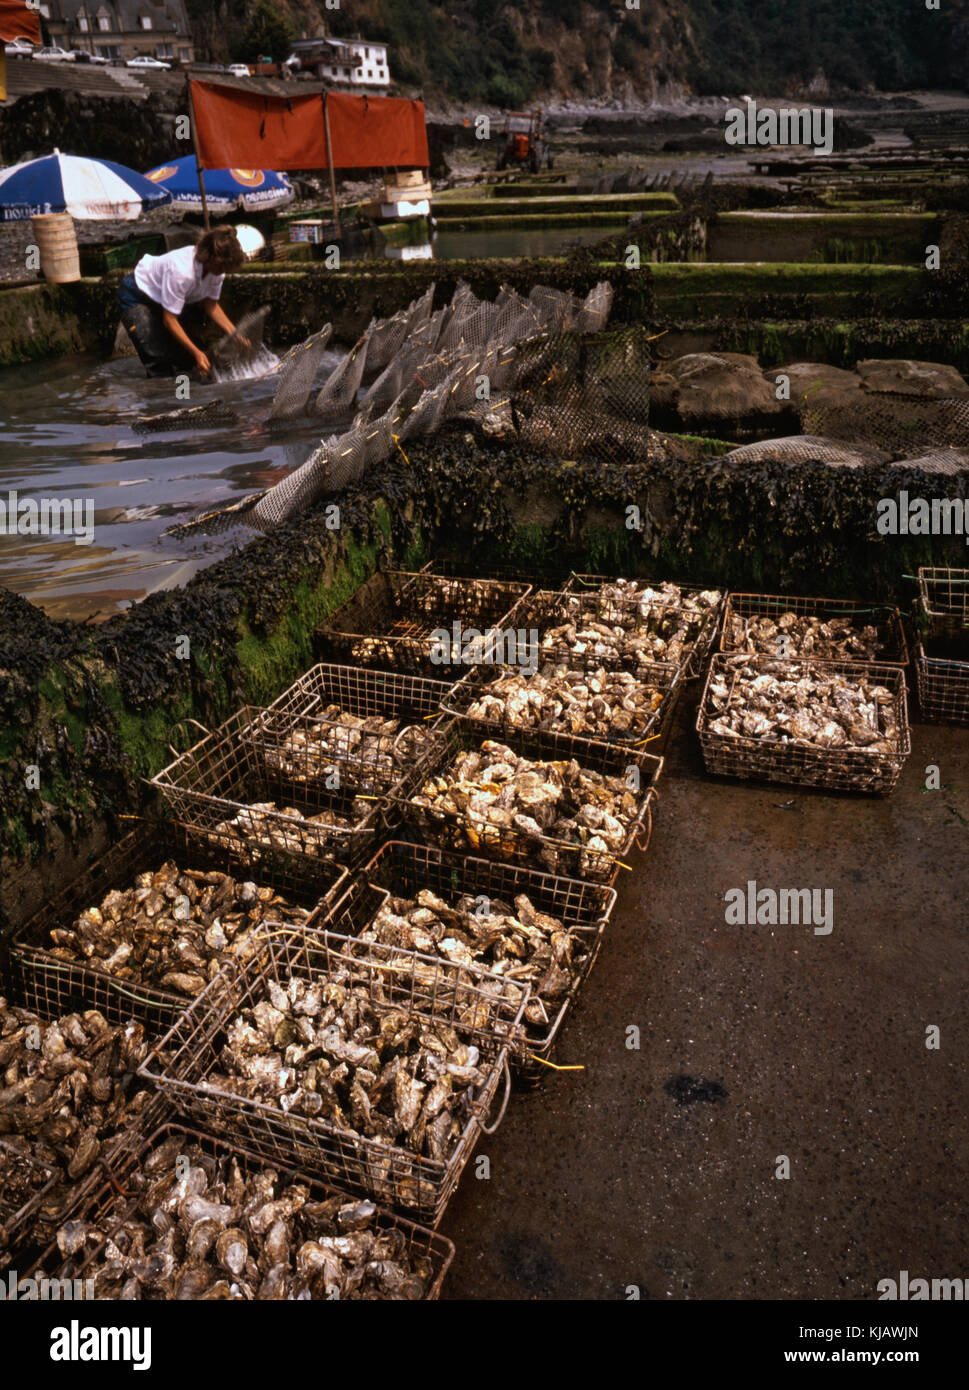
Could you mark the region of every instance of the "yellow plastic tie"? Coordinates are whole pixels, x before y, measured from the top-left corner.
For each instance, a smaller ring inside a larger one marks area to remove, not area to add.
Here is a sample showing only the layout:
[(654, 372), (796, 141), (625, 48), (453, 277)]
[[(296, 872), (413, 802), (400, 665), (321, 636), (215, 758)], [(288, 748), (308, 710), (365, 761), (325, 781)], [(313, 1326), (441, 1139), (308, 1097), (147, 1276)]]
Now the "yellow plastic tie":
[(527, 1054), (529, 1059), (540, 1063), (545, 1066), (558, 1071), (577, 1071), (585, 1069), (584, 1065), (561, 1065), (552, 1063), (534, 1054)]
[(399, 451), (405, 459), (405, 463), (410, 467), (410, 462), (400, 444), (398, 435), (393, 433), (392, 437)]

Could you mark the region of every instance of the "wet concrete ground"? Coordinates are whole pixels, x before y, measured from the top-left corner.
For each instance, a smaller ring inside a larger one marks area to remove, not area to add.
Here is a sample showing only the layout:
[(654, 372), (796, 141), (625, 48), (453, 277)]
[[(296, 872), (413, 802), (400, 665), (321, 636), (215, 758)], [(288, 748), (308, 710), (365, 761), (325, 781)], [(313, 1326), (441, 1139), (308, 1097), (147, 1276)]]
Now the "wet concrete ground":
[[(490, 1178), (476, 1178), (473, 1158), (440, 1227), (458, 1248), (443, 1294), (447, 1299), (622, 1299), (633, 1284), (650, 1299), (875, 1299), (881, 1278), (967, 1276), (965, 1243), (969, 1154), (966, 1131), (969, 1071), (965, 1038), (969, 965), (969, 730), (916, 725), (911, 756), (891, 799), (866, 799), (705, 777), (691, 702), (682, 703), (670, 742), (652, 843), (626, 879), (598, 961), (567, 1022), (554, 1061), (585, 1066), (582, 1072), (550, 1073), (540, 1090), (515, 1094), (502, 1127), (475, 1152), (490, 1158)], [(724, 892), (751, 879), (760, 887), (833, 889), (834, 930), (817, 936), (811, 926), (732, 926), (725, 923)], [(939, 765), (942, 790), (924, 791), (928, 764)], [(941, 1029), (939, 1050), (925, 1047), (928, 1025)], [(625, 1046), (628, 1026), (640, 1028), (640, 1051)], [(780, 1155), (790, 1159), (790, 1180), (775, 1178)], [(715, 1085), (670, 1084), (680, 1076)]]

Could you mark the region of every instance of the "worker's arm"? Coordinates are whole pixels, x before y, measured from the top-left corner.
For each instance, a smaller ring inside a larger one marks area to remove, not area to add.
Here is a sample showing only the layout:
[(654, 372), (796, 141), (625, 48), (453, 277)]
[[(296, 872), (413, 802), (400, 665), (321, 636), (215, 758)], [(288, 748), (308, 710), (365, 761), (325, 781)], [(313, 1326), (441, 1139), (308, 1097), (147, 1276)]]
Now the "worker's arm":
[(205, 353), (192, 342), (176, 315), (167, 310), (163, 309), (162, 314), (164, 324), (167, 330), (193, 357), (201, 373), (208, 373), (211, 369), (211, 364)]
[[(206, 299), (202, 301), (204, 311), (210, 320), (227, 333), (232, 334), (236, 332), (235, 326), (224, 312), (217, 300), (213, 299)], [(251, 346), (249, 340), (240, 336), (239, 341), (243, 347), (247, 348)]]

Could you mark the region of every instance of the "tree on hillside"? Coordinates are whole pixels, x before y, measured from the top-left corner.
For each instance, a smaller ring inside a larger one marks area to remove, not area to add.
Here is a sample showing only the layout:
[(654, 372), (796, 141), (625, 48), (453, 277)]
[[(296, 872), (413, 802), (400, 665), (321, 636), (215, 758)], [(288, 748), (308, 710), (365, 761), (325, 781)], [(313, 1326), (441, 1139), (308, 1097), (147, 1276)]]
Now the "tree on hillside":
[(251, 15), (237, 46), (245, 61), (254, 62), (261, 54), (269, 57), (275, 62), (284, 62), (290, 54), (295, 33), (287, 18), (268, 0), (260, 0)]

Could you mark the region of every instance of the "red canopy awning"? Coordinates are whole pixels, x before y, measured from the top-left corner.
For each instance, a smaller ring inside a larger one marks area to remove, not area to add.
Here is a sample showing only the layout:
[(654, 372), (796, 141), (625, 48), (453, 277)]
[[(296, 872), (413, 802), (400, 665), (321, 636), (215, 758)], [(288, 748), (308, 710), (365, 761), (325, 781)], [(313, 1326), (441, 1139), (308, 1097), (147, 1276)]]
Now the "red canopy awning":
[(426, 167), (429, 162), (424, 105), (421, 101), (330, 93), (327, 97), (334, 168)]
[(41, 35), (38, 11), (28, 9), (23, 0), (0, 0), (0, 40), (8, 42), (18, 38), (23, 38), (40, 45)]
[[(193, 80), (191, 84), (200, 162), (203, 168), (252, 167), (280, 170), (328, 168), (323, 99), (320, 93), (289, 98), (262, 95)], [(327, 94), (334, 168), (426, 167), (429, 161), (423, 102), (400, 99), (333, 94)]]

